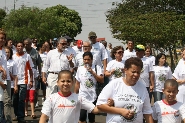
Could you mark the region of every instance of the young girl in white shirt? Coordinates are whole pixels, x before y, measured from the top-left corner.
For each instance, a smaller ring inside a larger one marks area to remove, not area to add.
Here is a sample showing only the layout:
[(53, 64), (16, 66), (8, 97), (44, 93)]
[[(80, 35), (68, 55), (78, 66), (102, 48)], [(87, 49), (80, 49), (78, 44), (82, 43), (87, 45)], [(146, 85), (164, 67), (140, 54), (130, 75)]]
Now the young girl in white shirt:
[(167, 67), (166, 60), (166, 55), (162, 53), (158, 54), (156, 57), (155, 66), (153, 67), (154, 69), (154, 89), (153, 94), (154, 98), (154, 102), (162, 100), (163, 96), (163, 94), (162, 89), (164, 88), (164, 84), (167, 79), (171, 79), (172, 78), (172, 74), (171, 69), (168, 65)]
[(73, 93), (70, 91), (72, 88), (74, 83), (72, 73), (68, 70), (62, 70), (58, 75), (58, 79), (57, 84), (59, 88), (60, 89), (58, 93), (51, 94), (45, 101), (42, 108), (42, 115), (41, 115), (39, 123), (46, 123), (46, 121), (49, 117), (49, 123), (77, 123), (80, 115), (80, 109), (85, 109), (89, 111), (87, 112), (97, 113), (99, 112), (97, 108), (96, 108), (94, 104), (86, 100), (85, 98), (78, 96), (78, 94)]
[(176, 101), (176, 96), (178, 92), (178, 84), (176, 80), (172, 79), (169, 79), (165, 81), (164, 86), (163, 93), (165, 96), (165, 98), (163, 100), (155, 102), (153, 107), (153, 114), (152, 114), (154, 121), (154, 123), (183, 123), (180, 121), (183, 121), (185, 123), (185, 104), (184, 104), (180, 102)]

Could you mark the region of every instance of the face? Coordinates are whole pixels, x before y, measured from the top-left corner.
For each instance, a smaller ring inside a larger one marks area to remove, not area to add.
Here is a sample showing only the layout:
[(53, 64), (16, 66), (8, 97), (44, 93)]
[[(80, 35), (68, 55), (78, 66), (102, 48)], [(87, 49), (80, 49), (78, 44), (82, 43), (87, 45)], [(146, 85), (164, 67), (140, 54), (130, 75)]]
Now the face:
[(67, 41), (63, 40), (59, 40), (61, 41), (59, 42), (57, 48), (63, 51), (64, 51), (67, 46)]
[(29, 42), (26, 40), (24, 40), (24, 47), (27, 49), (31, 49), (31, 42)]
[(185, 50), (184, 50), (181, 55), (184, 60), (185, 60)]
[(166, 101), (170, 103), (170, 102), (174, 102), (175, 98), (176, 100), (176, 96), (178, 92), (178, 91), (177, 87), (175, 87), (168, 85), (164, 90), (163, 88), (163, 92), (165, 96)]
[(10, 55), (10, 50), (9, 49), (5, 49), (7, 59), (9, 59)]
[(120, 50), (117, 50), (115, 54), (114, 54), (116, 59), (122, 59), (124, 51), (122, 49), (118, 49)]
[(89, 40), (93, 42), (96, 42), (96, 38), (98, 38), (96, 36), (93, 36), (89, 37)]
[(144, 51), (137, 51), (136, 54), (138, 58), (143, 58), (144, 54)]
[(47, 49), (50, 49), (50, 47), (48, 43), (48, 42), (43, 43), (45, 44), (45, 48)]
[(59, 87), (62, 94), (68, 94), (70, 91), (72, 87), (73, 83), (72, 79), (70, 75), (71, 74), (62, 74), (61, 73), (60, 78), (57, 82), (58, 87)]
[(93, 61), (90, 56), (85, 56), (83, 59), (84, 64), (87, 64), (92, 65), (92, 61)]
[(106, 49), (107, 45), (107, 42), (103, 42), (105, 43), (102, 43)]
[(85, 42), (83, 44), (83, 51), (86, 52), (90, 52), (91, 51), (91, 47), (89, 43)]
[(150, 56), (151, 51), (149, 50), (151, 49), (146, 49), (145, 52), (145, 56), (148, 56), (146, 57)]
[(33, 42), (34, 46), (37, 46), (37, 40), (34, 40)]
[(128, 49), (133, 49), (133, 42), (132, 41), (128, 41), (127, 45)]
[(12, 40), (9, 40), (7, 44), (7, 46), (11, 48), (12, 46), (12, 42), (13, 44)]
[(45, 51), (46, 49), (46, 47), (44, 43), (41, 48), (41, 51)]
[(18, 53), (23, 53), (23, 49), (24, 47), (22, 43), (18, 43), (16, 47)]
[(1, 34), (0, 35), (0, 47), (4, 45), (5, 41), (5, 35)]
[(159, 63), (163, 65), (164, 65), (164, 64), (166, 61), (166, 59), (164, 55), (161, 55), (163, 56), (159, 59)]
[(140, 76), (141, 71), (141, 67), (135, 65), (131, 65), (131, 67), (127, 69), (125, 69), (125, 73), (126, 79), (129, 83), (131, 86), (135, 85), (138, 80)]

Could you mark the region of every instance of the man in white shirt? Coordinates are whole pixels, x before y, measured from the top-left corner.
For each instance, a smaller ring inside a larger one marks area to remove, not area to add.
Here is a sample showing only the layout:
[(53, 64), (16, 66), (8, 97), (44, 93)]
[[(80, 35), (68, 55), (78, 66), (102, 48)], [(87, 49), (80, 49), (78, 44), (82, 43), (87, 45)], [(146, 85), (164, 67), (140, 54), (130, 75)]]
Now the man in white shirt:
[(124, 54), (122, 60), (126, 61), (128, 58), (132, 57), (136, 57), (136, 53), (134, 49), (134, 42), (130, 40), (128, 40), (127, 43), (127, 50), (124, 51)]
[[(42, 70), (42, 81), (47, 85), (46, 92), (46, 99), (50, 94), (55, 93), (58, 91), (57, 84), (56, 86), (57, 82), (58, 73), (62, 70), (69, 70), (74, 67), (74, 63), (72, 62), (73, 56), (73, 54), (71, 54), (67, 51), (65, 50), (67, 46), (67, 39), (63, 37), (59, 37), (57, 41), (57, 48), (48, 52), (47, 57), (44, 63)], [(46, 81), (46, 73), (49, 73), (47, 79)]]
[[(91, 41), (93, 45), (92, 46), (91, 52), (97, 54), (95, 55), (99, 56), (99, 59), (101, 59), (103, 63), (104, 71), (106, 71), (107, 61), (108, 56), (106, 51), (104, 45), (96, 41), (97, 37), (95, 32), (91, 31), (88, 36), (89, 40)], [(102, 66), (102, 62), (101, 64), (97, 64), (100, 66)]]
[(136, 49), (136, 54), (139, 59), (140, 57), (143, 63), (143, 68), (140, 75), (140, 79), (146, 87), (148, 91), (148, 92), (152, 92), (154, 88), (154, 75), (153, 71), (154, 71), (152, 62), (148, 59), (146, 57), (142, 57), (144, 56), (144, 52), (145, 48), (143, 45), (137, 45), (135, 49)]

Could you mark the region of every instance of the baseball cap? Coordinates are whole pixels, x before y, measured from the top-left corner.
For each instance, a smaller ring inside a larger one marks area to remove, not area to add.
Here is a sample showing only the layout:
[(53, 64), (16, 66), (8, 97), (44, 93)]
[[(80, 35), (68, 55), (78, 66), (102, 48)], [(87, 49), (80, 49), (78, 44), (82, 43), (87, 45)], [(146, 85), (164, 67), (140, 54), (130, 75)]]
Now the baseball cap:
[(144, 51), (145, 49), (145, 47), (143, 45), (139, 44), (140, 45), (136, 45), (135, 50), (138, 51)]
[(91, 31), (88, 36), (89, 37), (95, 36), (96, 38), (96, 33), (92, 31)]
[(66, 36), (63, 37), (67, 39), (67, 41), (71, 41), (74, 40), (70, 37), (66, 35)]

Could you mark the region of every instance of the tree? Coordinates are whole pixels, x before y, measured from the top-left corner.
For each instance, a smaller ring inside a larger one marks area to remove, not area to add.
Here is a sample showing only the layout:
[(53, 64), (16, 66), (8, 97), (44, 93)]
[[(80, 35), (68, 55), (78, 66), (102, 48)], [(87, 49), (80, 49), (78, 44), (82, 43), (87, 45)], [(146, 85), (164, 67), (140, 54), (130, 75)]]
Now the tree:
[(47, 40), (51, 38), (58, 37), (59, 37), (64, 34), (68, 34), (72, 37), (74, 37), (81, 32), (82, 22), (81, 24), (81, 19), (77, 12), (73, 10), (71, 10), (66, 7), (61, 5), (57, 5), (57, 6), (47, 8), (44, 10), (40, 9), (36, 7), (27, 7), (23, 6), (19, 9), (14, 11), (13, 9), (6, 17), (5, 16), (3, 28), (6, 30), (8, 37), (14, 40), (21, 40), (26, 37), (34, 38), (35, 37), (39, 39), (40, 40)]
[[(185, 36), (185, 3), (181, 0), (176, 1), (170, 0), (154, 0), (150, 1), (146, 0), (126, 0), (121, 3), (117, 3), (115, 8), (110, 9), (112, 10), (108, 10), (106, 15), (111, 29), (111, 31), (115, 38), (119, 39), (120, 40), (126, 40), (130, 39), (135, 41), (136, 43), (147, 44), (148, 44), (155, 47), (156, 48), (162, 47), (169, 50), (171, 52), (175, 49), (176, 45), (175, 45), (177, 40), (183, 40)], [(171, 62), (173, 65), (173, 61)], [(171, 66), (174, 67), (174, 65)], [(173, 56), (172, 59), (173, 60)]]
[(0, 29), (2, 27), (3, 23), (2, 21), (6, 15), (6, 13), (4, 9), (0, 9)]

